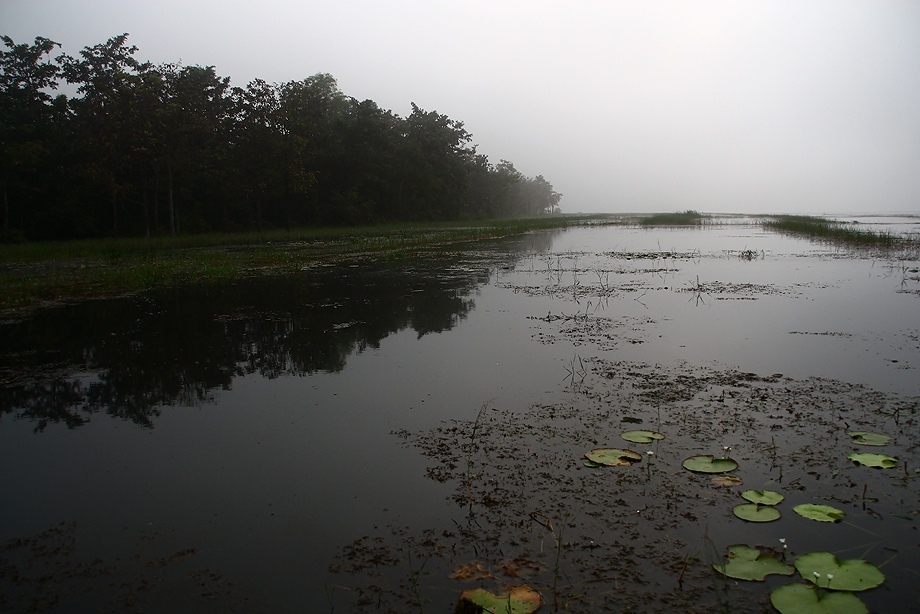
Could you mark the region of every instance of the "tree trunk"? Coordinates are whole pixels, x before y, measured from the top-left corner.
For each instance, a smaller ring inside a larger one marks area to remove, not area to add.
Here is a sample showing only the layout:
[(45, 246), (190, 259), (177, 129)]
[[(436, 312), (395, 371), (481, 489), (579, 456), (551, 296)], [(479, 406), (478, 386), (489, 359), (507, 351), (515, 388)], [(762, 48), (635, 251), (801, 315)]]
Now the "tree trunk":
[(113, 224), (113, 236), (118, 236), (118, 227), (117, 204), (117, 189), (113, 187), (111, 191), (112, 216)]
[(167, 171), (167, 188), (168, 210), (170, 234), (175, 237), (176, 233), (176, 219), (174, 205), (173, 173), (171, 160), (168, 156), (166, 165)]

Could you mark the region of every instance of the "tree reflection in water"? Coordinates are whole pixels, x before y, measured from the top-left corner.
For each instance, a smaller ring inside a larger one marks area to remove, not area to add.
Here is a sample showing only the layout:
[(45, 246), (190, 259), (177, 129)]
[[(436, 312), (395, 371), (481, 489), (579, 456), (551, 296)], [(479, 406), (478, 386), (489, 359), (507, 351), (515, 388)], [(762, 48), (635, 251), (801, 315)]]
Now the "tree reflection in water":
[(257, 373), (267, 378), (343, 370), (349, 356), (378, 346), (388, 335), (410, 327), (419, 335), (449, 330), (472, 311), (475, 289), (487, 281), (496, 263), (473, 258), (463, 260), (442, 258), (396, 266), (372, 265), (307, 272), (295, 277), (270, 277), (217, 286), (175, 288), (169, 291), (119, 299), (101, 300), (46, 310), (27, 320), (0, 325), (3, 370), (0, 374), (0, 414), (34, 421), (39, 432), (52, 423), (62, 423), (71, 429), (86, 423), (94, 413), (104, 413), (150, 428), (164, 405), (195, 406), (212, 398), (214, 390), (231, 388), (235, 377)]

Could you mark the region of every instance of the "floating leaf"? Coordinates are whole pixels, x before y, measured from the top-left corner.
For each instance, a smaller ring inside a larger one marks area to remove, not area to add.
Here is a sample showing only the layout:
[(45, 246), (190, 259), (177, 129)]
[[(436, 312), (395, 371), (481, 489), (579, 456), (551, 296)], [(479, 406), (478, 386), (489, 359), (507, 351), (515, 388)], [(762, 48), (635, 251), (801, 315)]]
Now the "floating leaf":
[(714, 485), (719, 487), (723, 487), (740, 486), (742, 483), (742, 478), (735, 476), (715, 476), (710, 479)]
[(585, 467), (592, 468), (598, 468), (603, 466), (605, 466), (601, 464), (590, 460), (585, 460), (584, 463), (583, 463)]
[(460, 596), (460, 602), (457, 607), (457, 611), (465, 611), (462, 607), (478, 606), (479, 610), (499, 614), (530, 614), (538, 610), (541, 605), (541, 595), (524, 584), (510, 588), (508, 593), (501, 595), (496, 595), (482, 588), (463, 591)]
[(871, 589), (883, 583), (885, 578), (882, 572), (874, 564), (858, 559), (841, 560), (829, 552), (813, 552), (798, 557), (795, 562), (795, 567), (804, 578), (823, 588), (845, 591), (861, 591)]
[(585, 454), (586, 459), (598, 464), (609, 466), (627, 466), (632, 464), (641, 460), (641, 454), (631, 450), (612, 448), (597, 448)]
[(865, 466), (880, 468), (892, 468), (897, 467), (898, 459), (885, 454), (863, 453), (852, 453), (847, 456), (848, 459)]
[(712, 455), (700, 455), (691, 457), (682, 462), (682, 466), (687, 469), (693, 472), (704, 473), (725, 473), (735, 470), (738, 466), (737, 462), (729, 458), (716, 458)]
[(659, 432), (647, 430), (633, 430), (622, 433), (621, 436), (624, 440), (634, 443), (650, 443), (655, 440), (660, 440), (665, 438), (665, 436)]
[(476, 561), (469, 564), (462, 564), (451, 574), (450, 578), (454, 580), (466, 581), (493, 578), (492, 574), (485, 566), (482, 562)]
[(891, 437), (887, 435), (860, 431), (854, 431), (847, 434), (853, 438), (853, 443), (869, 446), (883, 446), (888, 444), (891, 439)]
[(760, 491), (756, 490), (747, 490), (741, 493), (741, 497), (753, 503), (762, 505), (771, 506), (777, 505), (784, 500), (784, 496), (778, 492), (767, 490)]
[(751, 522), (769, 522), (777, 520), (781, 517), (780, 511), (773, 507), (768, 505), (750, 504), (742, 504), (733, 508), (734, 515), (743, 520)]
[(763, 581), (766, 575), (772, 574), (791, 575), (795, 572), (793, 567), (778, 560), (772, 553), (762, 553), (758, 550), (745, 545), (733, 545), (728, 548), (727, 562), (722, 564), (712, 564), (715, 570), (729, 577), (742, 580)]
[(842, 520), (845, 515), (843, 511), (833, 507), (825, 505), (811, 504), (800, 504), (793, 508), (795, 512), (804, 517), (810, 519), (825, 522), (838, 522)]
[(869, 610), (858, 596), (847, 592), (821, 591), (812, 585), (797, 583), (778, 587), (771, 593), (770, 600), (774, 607), (782, 614), (867, 614)]

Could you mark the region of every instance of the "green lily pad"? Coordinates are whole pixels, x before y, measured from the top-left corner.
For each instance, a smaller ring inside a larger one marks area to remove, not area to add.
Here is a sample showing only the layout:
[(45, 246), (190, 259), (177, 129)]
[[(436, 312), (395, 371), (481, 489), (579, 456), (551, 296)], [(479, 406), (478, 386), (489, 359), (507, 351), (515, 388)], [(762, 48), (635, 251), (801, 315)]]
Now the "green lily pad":
[(843, 511), (833, 507), (825, 505), (813, 504), (800, 504), (793, 508), (796, 513), (806, 518), (818, 521), (827, 522), (838, 522), (842, 520), (845, 515)]
[(781, 517), (781, 512), (774, 507), (768, 505), (750, 504), (741, 504), (733, 508), (734, 515), (743, 520), (751, 522), (769, 522), (777, 520)]
[[(508, 593), (501, 595), (496, 595), (482, 588), (463, 591), (460, 596), (460, 604), (469, 604), (479, 607), (481, 611), (499, 614), (531, 614), (539, 609), (541, 605), (541, 595), (526, 585), (510, 587)], [(462, 606), (458, 605), (457, 611), (467, 611), (461, 609)]]
[(885, 578), (883, 573), (874, 564), (858, 559), (841, 560), (829, 552), (813, 552), (798, 557), (794, 564), (802, 577), (822, 588), (828, 588), (835, 590), (856, 592), (870, 589), (878, 586), (884, 582)]
[(772, 553), (762, 553), (758, 550), (745, 545), (733, 545), (728, 548), (727, 562), (720, 564), (712, 564), (715, 570), (731, 578), (754, 581), (764, 581), (766, 574), (792, 575), (794, 571), (793, 567), (778, 560)]
[(822, 591), (812, 585), (797, 583), (778, 587), (771, 593), (770, 598), (772, 605), (782, 614), (868, 614), (869, 610), (858, 596), (848, 592)]
[(756, 490), (746, 490), (741, 493), (741, 497), (753, 503), (768, 506), (775, 506), (784, 500), (784, 496), (778, 492), (767, 490), (760, 491)]
[(847, 434), (852, 437), (854, 443), (861, 445), (872, 446), (883, 446), (888, 444), (891, 439), (891, 437), (887, 435), (860, 431), (854, 431)]
[(603, 466), (605, 466), (601, 464), (587, 459), (583, 463), (585, 467), (592, 468), (598, 468)]
[(585, 454), (586, 459), (598, 464), (609, 466), (627, 466), (632, 464), (641, 460), (641, 454), (631, 450), (612, 448), (597, 448)]
[(660, 440), (665, 438), (665, 436), (659, 432), (647, 430), (633, 430), (622, 433), (621, 436), (624, 440), (634, 443), (641, 443), (645, 444), (650, 443), (655, 440)]
[(865, 466), (880, 468), (892, 468), (896, 467), (898, 463), (898, 459), (885, 454), (863, 453), (852, 453), (847, 456), (848, 459)]
[(691, 457), (683, 461), (682, 466), (686, 469), (693, 472), (714, 474), (717, 473), (726, 473), (735, 470), (738, 466), (737, 462), (729, 458), (717, 458), (712, 455), (701, 455)]

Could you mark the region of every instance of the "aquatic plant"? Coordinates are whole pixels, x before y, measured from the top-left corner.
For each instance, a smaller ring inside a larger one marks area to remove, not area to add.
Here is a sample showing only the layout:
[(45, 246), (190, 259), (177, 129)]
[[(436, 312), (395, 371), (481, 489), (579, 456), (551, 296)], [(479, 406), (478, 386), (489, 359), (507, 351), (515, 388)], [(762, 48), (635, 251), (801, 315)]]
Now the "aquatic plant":
[(761, 551), (743, 544), (733, 545), (728, 547), (727, 561), (723, 563), (713, 563), (713, 568), (720, 573), (731, 578), (752, 581), (764, 581), (765, 577), (770, 574), (791, 575), (795, 573), (794, 567), (778, 560), (774, 554)]
[(621, 434), (621, 437), (625, 440), (634, 443), (639, 443), (648, 444), (655, 440), (660, 440), (665, 439), (665, 435), (655, 431), (645, 430), (631, 430)]
[(641, 461), (642, 455), (632, 450), (613, 448), (597, 448), (589, 452), (585, 453), (585, 457), (590, 461), (598, 465), (611, 466), (628, 466)]
[(881, 585), (885, 580), (884, 574), (873, 564), (864, 560), (856, 559), (841, 560), (829, 552), (811, 552), (798, 557), (794, 563), (795, 567), (804, 578), (821, 587), (837, 590), (854, 592), (867, 590)]
[(855, 444), (870, 446), (884, 446), (888, 444), (892, 438), (888, 435), (861, 431), (853, 431), (848, 433)]
[(759, 490), (747, 490), (742, 492), (740, 496), (751, 503), (768, 506), (773, 506), (777, 505), (784, 500), (784, 496), (778, 492), (767, 490), (757, 491)]
[(777, 587), (770, 595), (771, 604), (782, 614), (868, 614), (869, 610), (859, 597), (848, 592), (824, 591), (813, 585), (798, 583)]
[(839, 509), (830, 506), (817, 504), (801, 504), (794, 506), (793, 511), (805, 518), (822, 522), (830, 522), (835, 523), (841, 521), (846, 513)]
[(640, 224), (644, 226), (671, 226), (700, 225), (709, 217), (694, 210), (686, 210), (681, 212), (654, 214), (640, 219)]
[(753, 503), (748, 504), (743, 504), (735, 506), (732, 511), (735, 516), (743, 520), (750, 522), (771, 522), (777, 520), (781, 517), (781, 512), (770, 505), (764, 505)]
[(777, 231), (785, 232), (857, 246), (886, 247), (908, 246), (912, 241), (908, 238), (902, 238), (887, 232), (878, 232), (856, 228), (854, 225), (814, 216), (780, 215), (770, 217), (763, 222), (764, 227)]
[(708, 473), (712, 474), (719, 473), (726, 473), (735, 470), (738, 466), (737, 462), (730, 458), (717, 458), (712, 455), (697, 455), (684, 460), (681, 466), (690, 471), (700, 473)]
[(477, 613), (488, 612), (498, 614), (531, 614), (540, 608), (542, 601), (539, 593), (525, 585), (512, 586), (506, 593), (496, 595), (485, 589), (480, 588), (463, 591), (460, 596), (455, 614)]
[(846, 457), (851, 461), (864, 466), (878, 468), (892, 468), (896, 467), (898, 463), (898, 459), (885, 454), (861, 453), (851, 453)]

